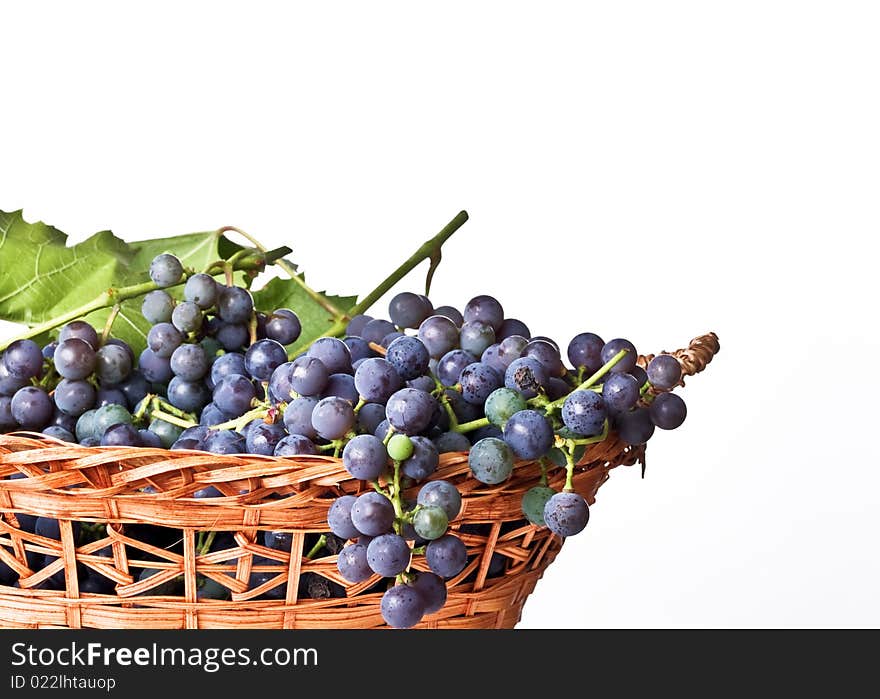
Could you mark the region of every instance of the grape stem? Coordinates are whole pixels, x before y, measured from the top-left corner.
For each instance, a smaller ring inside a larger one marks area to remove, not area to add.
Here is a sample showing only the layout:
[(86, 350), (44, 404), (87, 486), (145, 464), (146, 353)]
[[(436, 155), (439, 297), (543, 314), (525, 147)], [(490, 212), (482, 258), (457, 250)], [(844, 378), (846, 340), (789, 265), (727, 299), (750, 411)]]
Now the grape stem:
[(114, 322), (120, 310), (120, 304), (116, 303), (113, 307), (108, 317), (102, 332), (100, 340), (101, 346), (105, 345), (110, 336), (111, 330)]
[(161, 420), (168, 423), (185, 429), (197, 426), (198, 423), (181, 418), (157, 408), (153, 408), (150, 412), (150, 417), (152, 418)]
[(450, 426), (450, 431), (454, 431), (460, 433), (465, 433), (490, 425), (489, 419), (485, 417), (468, 422), (455, 425), (455, 427)]
[(319, 538), (315, 544), (306, 555), (305, 558), (309, 560), (313, 559), (321, 549), (323, 549), (326, 544), (327, 538), (325, 534), (322, 534)]
[(565, 449), (564, 452), (566, 460), (566, 478), (565, 485), (562, 492), (574, 492), (573, 481), (573, 475), (575, 464), (573, 456), (573, 444), (570, 447)]
[[(628, 349), (622, 349), (585, 381), (578, 386), (575, 390), (585, 390), (590, 388), (612, 368), (627, 354)], [(561, 407), (569, 396), (567, 395), (545, 405), (545, 410), (549, 412)]]
[[(468, 219), (467, 211), (461, 211), (435, 236), (424, 243), (403, 263), (372, 291), (358, 303), (346, 312), (346, 316), (351, 317), (363, 313), (421, 262), (427, 259), (431, 259), (431, 265), (426, 282), (426, 291), (430, 289), (430, 282), (433, 272), (440, 260), (441, 248), (445, 241), (455, 233)], [(340, 319), (324, 333), (324, 336), (338, 336), (344, 333), (347, 324), (345, 320)]]
[(245, 413), (241, 416), (220, 424), (211, 426), (209, 429), (214, 430), (233, 430), (238, 431), (253, 420), (256, 419), (266, 418), (269, 414), (271, 409), (264, 405), (260, 405)]
[(393, 479), (390, 488), (391, 500), (394, 507), (395, 515), (394, 529), (397, 534), (401, 534), (403, 517), (404, 515), (400, 495), (401, 491), (400, 484), (400, 461), (394, 459), (393, 474)]
[[(0, 342), (0, 350), (4, 350), (13, 342), (20, 339), (32, 338), (102, 309), (109, 308), (161, 288), (151, 281), (124, 287), (107, 289), (91, 301), (42, 323), (37, 324), (29, 328), (19, 335)], [(259, 270), (265, 267), (268, 256), (251, 252), (250, 254), (239, 259), (234, 265), (236, 270)], [(216, 263), (207, 270), (215, 276), (223, 273)], [(165, 288), (166, 289), (182, 285), (186, 280), (186, 274), (179, 283)], [(290, 248), (284, 248), (288, 253)]]
[[(282, 257), (278, 257), (273, 263), (287, 273), (291, 279), (301, 287), (311, 299), (316, 302), (333, 316), (334, 320), (345, 321), (348, 317), (345, 312), (337, 307), (330, 301), (307, 285), (303, 276), (299, 274), (295, 265)], [(258, 250), (262, 252), (266, 251), (265, 246), (250, 234), (234, 226), (224, 226), (218, 230), (219, 235), (230, 231), (237, 233), (246, 239)]]

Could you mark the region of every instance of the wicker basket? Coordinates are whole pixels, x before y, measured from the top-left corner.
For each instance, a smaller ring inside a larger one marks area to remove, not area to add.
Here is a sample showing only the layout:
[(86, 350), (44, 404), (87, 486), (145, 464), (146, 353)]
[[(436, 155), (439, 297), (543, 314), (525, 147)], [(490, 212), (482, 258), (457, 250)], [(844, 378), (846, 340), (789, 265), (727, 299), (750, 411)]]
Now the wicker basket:
[[(325, 531), (327, 510), (338, 494), (359, 492), (362, 482), (351, 479), (337, 458), (314, 456), (288, 458), (237, 456), (143, 448), (85, 447), (37, 437), (0, 435), (0, 559), (21, 576), (16, 587), (0, 586), (0, 627), (63, 628), (370, 628), (384, 626), (379, 607), (378, 576), (358, 584), (348, 584), (336, 570), (336, 556), (306, 558), (306, 537)], [(541, 471), (537, 463), (520, 463), (509, 481), (492, 488), (471, 478), (465, 453), (444, 454), (434, 477), (453, 481), (462, 493), (464, 506), (451, 527), (468, 547), (469, 563), (449, 584), (448, 602), (440, 611), (423, 619), (420, 628), (512, 628), (520, 619), (523, 604), (562, 546), (562, 539), (521, 519), (521, 495), (536, 483)], [(590, 504), (613, 467), (643, 462), (644, 448), (625, 445), (612, 433), (607, 440), (589, 447), (575, 474), (574, 485)], [(675, 352), (686, 376), (702, 371), (720, 347), (713, 333), (694, 339), (686, 349)], [(130, 525), (142, 522), (181, 530), (180, 542), (165, 550), (138, 540)], [(323, 599), (297, 599), (301, 577), (311, 572), (344, 588), (346, 596)], [(60, 541), (21, 531), (17, 515), (46, 516), (60, 520)], [(115, 595), (81, 593), (78, 576), (86, 568), (93, 568), (117, 583)], [(234, 532), (232, 547), (200, 556), (196, 544), (200, 532)], [(75, 542), (72, 521), (105, 523), (108, 537), (78, 547)], [(264, 547), (257, 536), (260, 529), (292, 531), (292, 553)], [(231, 601), (198, 599), (197, 574), (229, 588)], [(159, 586), (183, 575), (183, 596), (158, 596)], [(28, 552), (58, 557), (53, 563), (35, 573), (28, 566)], [(65, 590), (33, 589), (63, 570)], [(195, 499), (193, 493), (212, 484), (226, 497)], [(550, 471), (550, 486), (559, 490), (565, 481), (562, 468)], [(252, 572), (272, 573), (261, 585), (251, 588)], [(272, 590), (285, 590), (283, 599), (259, 599)], [(157, 571), (150, 578), (137, 580), (144, 567)], [(415, 568), (424, 566), (424, 557), (414, 558)], [(642, 367), (652, 357), (639, 357)], [(7, 478), (19, 472), (27, 477)]]

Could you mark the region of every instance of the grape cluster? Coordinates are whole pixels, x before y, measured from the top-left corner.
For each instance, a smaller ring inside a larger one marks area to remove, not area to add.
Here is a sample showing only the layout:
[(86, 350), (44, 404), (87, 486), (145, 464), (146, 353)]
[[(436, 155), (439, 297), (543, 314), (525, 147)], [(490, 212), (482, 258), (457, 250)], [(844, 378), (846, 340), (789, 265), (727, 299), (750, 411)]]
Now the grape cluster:
[[(665, 353), (638, 367), (636, 348), (627, 339), (604, 340), (590, 331), (576, 335), (568, 345), (564, 361), (559, 344), (547, 337), (533, 336), (523, 321), (506, 317), (500, 302), (486, 294), (469, 300), (462, 312), (450, 306), (435, 307), (426, 296), (405, 292), (391, 299), (388, 319), (359, 315), (350, 319), (344, 338), (321, 337), (290, 359), (285, 348), (301, 336), (301, 322), (293, 310), (258, 311), (249, 290), (187, 271), (177, 258), (166, 253), (153, 259), (149, 275), (158, 288), (142, 297), (142, 314), (152, 324), (144, 350), (137, 357), (124, 341), (102, 336), (88, 323), (78, 320), (62, 327), (57, 340), (41, 347), (29, 339), (13, 342), (0, 359), (0, 431), (31, 430), (81, 444), (200, 450), (220, 454), (250, 453), (282, 457), (323, 454), (340, 457), (345, 470), (364, 487), (333, 500), (321, 546), (337, 555), (339, 574), (351, 584), (377, 577), (394, 581), (382, 594), (381, 615), (391, 627), (409, 627), (444, 606), (447, 580), (460, 575), (470, 560), (461, 537), (467, 525), (449, 530), (463, 503), (454, 484), (433, 478), (443, 452), (467, 452), (471, 474), (481, 483), (497, 486), (510, 478), (519, 459), (539, 462), (543, 476), (522, 498), (524, 519), (565, 538), (583, 531), (590, 517), (587, 503), (573, 488), (573, 473), (588, 444), (604, 440), (612, 430), (628, 445), (644, 445), (656, 428), (675, 429), (686, 419), (685, 403), (672, 390), (681, 383), (681, 364)], [(319, 576), (304, 576), (302, 596), (345, 596), (344, 589)], [(265, 546), (290, 550), (290, 533), (266, 532)], [(559, 492), (549, 487), (548, 471), (565, 469), (565, 485)], [(412, 569), (413, 556), (424, 556), (427, 572)], [(182, 300), (164, 290), (185, 281)], [(260, 585), (275, 573), (253, 573), (251, 584)], [(220, 491), (208, 487), (196, 497), (220, 497)], [(504, 569), (493, 559), (489, 575)], [(274, 587), (267, 595), (274, 599), (285, 592)]]

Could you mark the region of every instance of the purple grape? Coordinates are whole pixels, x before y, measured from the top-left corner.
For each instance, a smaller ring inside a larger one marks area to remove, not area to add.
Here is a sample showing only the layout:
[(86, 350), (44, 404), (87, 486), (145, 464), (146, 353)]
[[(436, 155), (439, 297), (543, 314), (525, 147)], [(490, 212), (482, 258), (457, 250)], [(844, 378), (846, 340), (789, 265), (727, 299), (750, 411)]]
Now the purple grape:
[(655, 426), (652, 420), (648, 409), (644, 408), (638, 408), (630, 412), (620, 414), (615, 416), (615, 426), (619, 436), (624, 442), (633, 445), (638, 445), (643, 444), (649, 440), (655, 430)]
[(353, 404), (357, 403), (359, 399), (359, 394), (355, 385), (354, 378), (350, 374), (344, 373), (338, 373), (330, 375), (327, 384), (321, 394), (321, 398), (329, 397), (333, 396), (341, 398)]
[[(64, 379), (56, 386), (53, 396), (54, 402), (58, 409), (67, 415), (77, 417), (96, 405), (96, 392), (93, 386), (87, 381), (81, 379), (77, 380)], [(120, 404), (126, 405), (124, 395)]]
[(34, 386), (25, 386), (17, 391), (10, 401), (10, 412), (17, 423), (23, 430), (39, 431), (49, 424), (54, 411), (54, 405), (44, 389)]
[(277, 341), (283, 345), (289, 345), (295, 342), (300, 336), (302, 329), (301, 323), (299, 318), (294, 311), (286, 308), (281, 308), (274, 311), (268, 317), (266, 321), (266, 337), (273, 340)]
[(392, 322), (398, 327), (416, 329), (428, 316), (432, 315), (433, 309), (432, 305), (426, 297), (409, 292), (402, 292), (393, 297), (389, 305), (389, 315)]
[(247, 372), (244, 355), (235, 352), (231, 352), (222, 355), (215, 360), (211, 366), (211, 378), (215, 386), (226, 376), (236, 374), (246, 376)]
[(246, 437), (246, 443), (247, 451), (252, 454), (273, 455), (279, 442), (288, 434), (282, 424), (268, 424), (262, 421), (260, 421), (248, 430)]
[(380, 610), (384, 621), (393, 628), (410, 628), (418, 623), (425, 614), (425, 602), (421, 593), (412, 586), (407, 584), (398, 584), (387, 590), (383, 595), (380, 605)]
[(473, 355), (463, 350), (457, 349), (447, 353), (439, 360), (436, 373), (437, 377), (444, 386), (453, 386), (458, 383), (461, 373), (465, 367), (477, 361)]
[(499, 372), (487, 364), (480, 362), (467, 365), (462, 371), (459, 378), (462, 390), (462, 399), (471, 404), (481, 406), (485, 403), (491, 393), (503, 385), (503, 379)]
[(171, 371), (180, 378), (187, 381), (197, 381), (205, 377), (209, 369), (209, 363), (207, 355), (200, 344), (183, 344), (172, 352), (169, 364)]
[(592, 333), (587, 332), (576, 335), (570, 342), (567, 351), (568, 358), (573, 367), (578, 370), (583, 369), (588, 376), (594, 373), (604, 364), (601, 355), (605, 344), (601, 337)]
[(523, 459), (537, 459), (545, 454), (553, 446), (554, 436), (552, 425), (541, 413), (533, 410), (522, 410), (512, 415), (505, 425), (503, 430), (504, 440), (510, 447), (516, 456)]
[(353, 428), (356, 419), (351, 403), (338, 397), (332, 396), (320, 400), (314, 408), (312, 415), (312, 425), (320, 437), (330, 440), (340, 439)]
[(401, 469), (404, 475), (417, 481), (423, 480), (435, 472), (439, 464), (439, 453), (435, 445), (428, 438), (420, 436), (414, 436), (410, 438), (414, 448), (412, 456), (402, 462)]
[(403, 380), (412, 380), (427, 373), (430, 358), (427, 348), (420, 340), (414, 337), (403, 336), (393, 341), (388, 347), (385, 359), (397, 372)]
[(445, 605), (447, 597), (447, 590), (446, 585), (442, 578), (435, 574), (430, 572), (418, 572), (415, 581), (410, 585), (419, 592), (425, 605), (424, 613), (427, 615), (438, 611)]
[(174, 254), (162, 253), (154, 258), (150, 264), (149, 273), (151, 279), (157, 286), (165, 288), (178, 284), (182, 278), (184, 270), (181, 261)]
[(231, 416), (240, 416), (249, 410), (256, 393), (254, 386), (246, 377), (237, 374), (233, 374), (224, 377), (215, 387), (213, 393), (213, 403), (225, 414)]
[(583, 497), (576, 493), (570, 492), (555, 493), (546, 503), (544, 507), (543, 518), (548, 528), (554, 533), (560, 536), (565, 537), (576, 535), (586, 527), (589, 519), (589, 508)]
[(345, 447), (342, 456), (342, 461), (345, 468), (353, 477), (363, 480), (376, 480), (386, 468), (388, 456), (384, 445), (381, 440), (370, 434), (356, 435)]
[(149, 323), (154, 324), (171, 321), (174, 305), (174, 300), (166, 291), (160, 290), (155, 290), (146, 294), (143, 299), (141, 308), (141, 312), (143, 316)]
[(636, 365), (638, 354), (634, 345), (626, 339), (618, 338), (607, 342), (603, 347), (601, 353), (602, 365), (611, 360), (616, 354), (622, 350), (627, 350), (626, 354), (610, 369), (611, 372), (618, 373), (626, 373), (633, 369)]
[(335, 536), (345, 540), (356, 539), (360, 533), (354, 524), (352, 518), (352, 510), (358, 498), (351, 495), (346, 495), (338, 498), (333, 502), (328, 511), (328, 524), (331, 531)]
[(392, 394), (401, 388), (402, 383), (398, 374), (391, 364), (384, 359), (378, 358), (365, 359), (355, 372), (355, 384), (361, 398), (367, 401), (384, 404)]
[(529, 342), (525, 337), (517, 335), (512, 335), (501, 341), (497, 352), (498, 359), (503, 366), (505, 371), (513, 361), (521, 357), (525, 349)]
[[(382, 494), (372, 491), (368, 491), (357, 497), (350, 508), (351, 521), (358, 532), (371, 536), (377, 537), (391, 531), (395, 516), (394, 508), (390, 500)], [(354, 536), (343, 536), (334, 530), (334, 534), (343, 538), (354, 538)]]
[(411, 388), (402, 388), (389, 397), (386, 408), (386, 417), (396, 431), (408, 435), (415, 435), (421, 433), (429, 426), (436, 407), (436, 401), (430, 394), (420, 390)]
[(666, 354), (662, 354), (654, 357), (648, 365), (646, 373), (651, 384), (656, 388), (660, 390), (670, 390), (680, 382), (682, 374), (682, 368), (680, 363), (676, 357)]
[(215, 335), (216, 339), (226, 351), (231, 352), (238, 351), (248, 344), (249, 336), (248, 325), (240, 323), (222, 323)]
[(289, 370), (289, 382), (293, 391), (304, 396), (315, 396), (321, 393), (328, 382), (330, 373), (321, 360), (310, 356), (300, 356), (293, 361)]
[(687, 415), (687, 411), (685, 403), (678, 395), (671, 393), (667, 393), (656, 396), (649, 409), (649, 413), (652, 421), (656, 426), (662, 429), (675, 429), (683, 423)]
[(519, 391), (525, 398), (532, 398), (548, 383), (549, 377), (546, 368), (536, 359), (529, 357), (521, 357), (512, 361), (505, 372), (505, 386), (512, 390)]
[(139, 368), (146, 380), (152, 383), (167, 384), (171, 379), (174, 374), (170, 364), (170, 358), (162, 357), (159, 356), (149, 348), (145, 348), (142, 352), (139, 358)]
[(11, 397), (17, 391), (30, 383), (30, 377), (24, 378), (18, 378), (12, 375), (6, 367), (5, 362), (5, 356), (0, 358), (0, 395)]
[(605, 378), (602, 388), (602, 397), (606, 406), (609, 411), (619, 413), (626, 412), (635, 406), (640, 397), (640, 389), (636, 379), (629, 374), (621, 373), (611, 373)]
[(467, 562), (467, 549), (460, 539), (450, 534), (445, 535), (432, 541), (427, 545), (425, 556), (431, 571), (442, 578), (448, 579), (456, 576), (463, 570)]
[(205, 310), (210, 308), (215, 305), (218, 295), (218, 284), (210, 275), (202, 273), (191, 275), (186, 281), (183, 292), (184, 297), (186, 301), (196, 304), (200, 309)]
[(259, 381), (268, 381), (276, 369), (287, 361), (287, 352), (279, 342), (269, 339), (259, 340), (249, 347), (245, 355), (245, 367), (249, 375)]
[(169, 383), (167, 389), (168, 402), (178, 409), (191, 413), (200, 412), (211, 400), (211, 392), (202, 381), (187, 381), (178, 376), (174, 376)]
[(249, 322), (254, 310), (253, 298), (248, 290), (237, 286), (220, 286), (217, 301), (217, 311), (220, 318), (227, 323), (240, 324), (245, 324)]
[(288, 432), (292, 435), (297, 434), (302, 435), (312, 440), (317, 439), (317, 433), (312, 425), (312, 414), (319, 399), (312, 397), (301, 397), (295, 399), (288, 404), (284, 412), (283, 419)]
[(480, 295), (470, 300), (465, 307), (463, 317), (465, 322), (478, 321), (491, 325), (496, 331), (500, 329), (504, 320), (504, 312), (502, 306), (494, 297), (486, 295)]
[(461, 327), (460, 332), (460, 348), (478, 357), (490, 346), (496, 342), (495, 332), (491, 325), (477, 321), (465, 322)]
[(603, 431), (607, 413), (605, 403), (601, 395), (591, 390), (576, 390), (567, 397), (562, 408), (562, 419), (567, 428), (578, 434), (586, 436), (594, 436), (599, 434)]
[(376, 356), (376, 353), (370, 348), (368, 343), (362, 338), (355, 336), (347, 336), (343, 340), (348, 347), (351, 355), (352, 363), (364, 359)]
[(360, 336), (369, 343), (380, 344), (383, 338), (390, 333), (397, 331), (397, 328), (390, 321), (382, 319), (374, 319), (367, 322), (362, 329)]
[(372, 576), (373, 572), (367, 561), (367, 546), (359, 543), (346, 545), (338, 554), (337, 565), (337, 569), (344, 579), (351, 583), (357, 583), (366, 580)]
[(376, 573), (384, 577), (393, 577), (404, 572), (410, 563), (411, 555), (411, 550), (405, 539), (397, 534), (382, 534), (373, 539), (367, 547), (367, 562), (371, 569)]
[(514, 318), (507, 318), (502, 322), (501, 326), (496, 334), (497, 339), (500, 341), (510, 336), (517, 335), (528, 339), (531, 335), (528, 326), (523, 322)]
[[(160, 323), (153, 326), (149, 331), (147, 337), (147, 346), (158, 356), (164, 358), (170, 358), (175, 349), (182, 344), (185, 336), (170, 323)], [(56, 350), (56, 358), (58, 353)]]
[(548, 342), (541, 340), (529, 342), (522, 351), (522, 356), (527, 357), (531, 357), (537, 360), (547, 369), (549, 376), (554, 377), (561, 377), (565, 375), (566, 371), (558, 349)]
[(186, 334), (196, 332), (201, 328), (203, 321), (203, 315), (202, 310), (197, 304), (189, 302), (183, 302), (174, 307), (172, 314), (171, 323), (182, 333)]
[(241, 454), (246, 453), (246, 446), (244, 437), (238, 433), (231, 430), (223, 430), (219, 431), (213, 431), (208, 434), (203, 443), (204, 450), (216, 454)]
[(100, 442), (102, 446), (140, 446), (141, 442), (138, 430), (132, 425), (128, 423), (119, 423), (108, 427), (103, 434)]
[(453, 321), (444, 316), (435, 315), (428, 318), (418, 327), (418, 338), (427, 349), (431, 357), (438, 358), (446, 354), (458, 346), (459, 340), (459, 329)]
[(358, 337), (362, 337), (362, 333), (365, 325), (374, 319), (370, 316), (361, 314), (353, 317), (349, 322), (346, 329), (347, 335)]
[(75, 337), (86, 341), (93, 349), (97, 349), (100, 343), (97, 332), (93, 326), (86, 321), (79, 320), (68, 323), (60, 329), (58, 339), (59, 343)]
[(507, 365), (503, 363), (500, 354), (500, 344), (497, 343), (490, 346), (481, 354), (480, 361), (494, 369), (502, 375), (506, 372)]
[(342, 341), (333, 337), (323, 337), (316, 340), (308, 350), (307, 355), (318, 359), (324, 364), (330, 374), (341, 373), (352, 373), (351, 360), (352, 362), (351, 353), (347, 345)]
[[(59, 343), (54, 356), (55, 370), (63, 377), (67, 379), (84, 379), (94, 372), (96, 364), (96, 353), (90, 344), (84, 340), (77, 337), (73, 337)], [(7, 361), (8, 363), (9, 350), (7, 350)], [(40, 356), (40, 365), (43, 360)]]
[(314, 443), (308, 438), (299, 434), (290, 434), (279, 441), (275, 448), (274, 455), (281, 457), (303, 455), (316, 455), (318, 452)]
[(358, 426), (361, 431), (370, 434), (374, 434), (378, 426), (385, 418), (385, 407), (377, 403), (366, 403), (360, 409), (358, 413)]
[(463, 317), (460, 311), (451, 306), (441, 306), (434, 309), (433, 315), (438, 316), (444, 316), (450, 319), (459, 328), (463, 325), (464, 321)]

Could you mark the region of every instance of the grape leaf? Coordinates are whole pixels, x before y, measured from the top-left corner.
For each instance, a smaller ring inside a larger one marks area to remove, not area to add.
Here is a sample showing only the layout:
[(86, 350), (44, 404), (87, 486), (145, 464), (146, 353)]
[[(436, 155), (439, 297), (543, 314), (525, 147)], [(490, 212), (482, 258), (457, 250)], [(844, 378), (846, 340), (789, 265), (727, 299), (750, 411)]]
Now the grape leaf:
[[(326, 333), (335, 321), (331, 313), (309, 295), (301, 285), (292, 279), (272, 278), (262, 289), (253, 292), (256, 307), (268, 313), (279, 308), (290, 308), (296, 312), (302, 325), (302, 332), (300, 338), (287, 348), (289, 353), (293, 353), (308, 346), (314, 340)], [(321, 296), (338, 309), (345, 311), (356, 304), (357, 298), (353, 296), (334, 296), (322, 291)], [(304, 275), (300, 273), (298, 277), (305, 281)]]
[[(93, 300), (109, 288), (120, 288), (148, 281), (149, 262), (160, 252), (173, 252), (189, 268), (200, 270), (219, 259), (227, 259), (243, 248), (216, 231), (137, 241), (127, 243), (107, 231), (96, 234), (79, 244), (68, 247), (66, 234), (41, 222), (29, 223), (24, 220), (21, 211), (0, 213), (0, 319), (34, 326), (71, 311)], [(303, 325), (302, 340), (318, 338), (334, 325), (332, 315), (294, 280), (273, 278), (265, 288), (254, 292), (257, 308), (268, 311), (287, 306), (297, 312)], [(112, 335), (128, 342), (137, 354), (143, 349), (150, 325), (140, 314), (141, 298), (133, 298), (122, 303), (113, 325)], [(85, 317), (100, 331), (112, 310), (105, 307)], [(322, 296), (337, 308), (344, 310), (355, 304), (355, 297)], [(242, 285), (244, 274), (236, 271), (235, 282)], [(49, 333), (33, 338), (40, 342), (48, 341)], [(169, 291), (179, 299), (182, 289), (178, 287)]]

